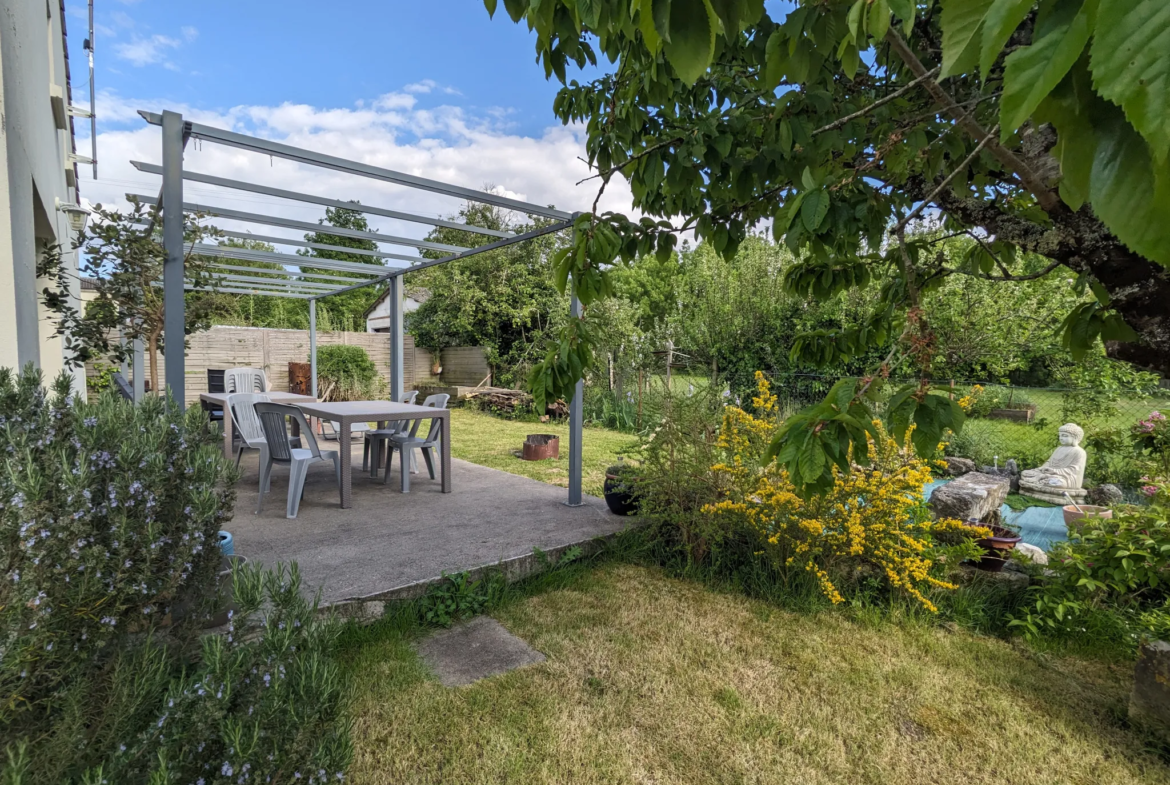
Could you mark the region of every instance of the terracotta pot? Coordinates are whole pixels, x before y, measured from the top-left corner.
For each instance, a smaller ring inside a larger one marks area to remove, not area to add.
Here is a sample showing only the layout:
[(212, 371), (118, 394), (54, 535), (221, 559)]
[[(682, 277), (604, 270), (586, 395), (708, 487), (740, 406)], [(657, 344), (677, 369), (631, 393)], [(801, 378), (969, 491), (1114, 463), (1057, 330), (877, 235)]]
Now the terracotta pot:
[(1067, 527), (1081, 526), (1088, 518), (1096, 518), (1111, 519), (1113, 510), (1107, 507), (1092, 505), (1085, 505), (1081, 504), (1079, 512), (1074, 505), (1067, 505), (1062, 508), (1064, 520)]

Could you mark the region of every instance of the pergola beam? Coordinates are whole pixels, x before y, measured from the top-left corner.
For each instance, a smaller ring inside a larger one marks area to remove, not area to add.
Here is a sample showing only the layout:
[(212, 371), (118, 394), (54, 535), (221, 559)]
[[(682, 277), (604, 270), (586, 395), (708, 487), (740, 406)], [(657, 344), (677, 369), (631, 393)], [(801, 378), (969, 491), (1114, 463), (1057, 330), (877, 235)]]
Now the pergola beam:
[(347, 283), (352, 283), (356, 278), (333, 275), (327, 275), (318, 273), (292, 272), (284, 269), (276, 270), (269, 268), (251, 267), (247, 266), (212, 263), (210, 267), (215, 270), (272, 275), (277, 274), (284, 276), (289, 280), (315, 279)]
[(414, 264), (421, 261), (426, 261), (424, 257), (408, 255), (378, 250), (359, 249), (307, 241), (270, 235), (262, 235), (221, 229), (219, 234), (238, 239), (259, 241), (277, 245), (291, 245), (313, 249), (340, 252), (344, 253), (405, 261)]
[[(556, 209), (453, 185), (315, 152), (234, 132), (194, 123), (188, 123), (189, 134), (194, 137), (297, 162), (322, 167), (472, 201), (496, 206), (528, 214), (563, 220), (571, 219), (571, 214)], [(162, 125), (162, 115), (140, 110), (140, 114), (149, 124)]]
[(329, 293), (334, 287), (328, 284), (288, 279), (266, 278), (255, 276), (248, 276), (214, 272), (207, 275), (213, 280), (236, 281), (254, 283), (280, 288), (294, 290), (306, 293)]
[(206, 287), (196, 286), (192, 284), (185, 284), (184, 289), (188, 291), (197, 291), (220, 292), (249, 295), (260, 295), (280, 297), (294, 299), (303, 299), (310, 300), (314, 299), (314, 295), (287, 292), (265, 291), (259, 291), (254, 289), (221, 287), (217, 286), (213, 287)]
[[(451, 253), (458, 253), (470, 250), (464, 247), (384, 234), (291, 219), (187, 202), (182, 205), (184, 211), (191, 213), (199, 213), (232, 220), (303, 230), (308, 232), (328, 234), (390, 244)], [(157, 204), (157, 198), (145, 195), (127, 193), (127, 199), (149, 205)]]
[[(296, 192), (278, 188), (188, 171), (183, 174), (185, 180), (291, 200), (350, 210), (410, 222), (464, 231), (501, 238), (513, 236), (513, 233), (417, 215), (363, 204), (359, 202), (345, 201)], [(131, 160), (132, 165), (144, 173), (161, 175), (162, 169), (157, 165)]]
[[(327, 269), (369, 275), (379, 278), (383, 276), (388, 267), (384, 265), (369, 264), (324, 258), (255, 250), (227, 246), (204, 244), (195, 244), (189, 248), (196, 255), (250, 261), (268, 262), (281, 265)], [(410, 269), (403, 267), (396, 267), (388, 269)]]
[[(571, 227), (573, 222), (569, 220), (553, 224), (483, 246), (468, 250), (462, 253), (438, 259), (426, 260), (410, 267), (402, 268), (386, 274), (375, 280), (374, 284), (406, 273), (415, 271), (439, 264), (466, 258), (559, 231)], [(332, 291), (330, 295), (339, 294), (357, 289), (369, 284), (357, 284)]]

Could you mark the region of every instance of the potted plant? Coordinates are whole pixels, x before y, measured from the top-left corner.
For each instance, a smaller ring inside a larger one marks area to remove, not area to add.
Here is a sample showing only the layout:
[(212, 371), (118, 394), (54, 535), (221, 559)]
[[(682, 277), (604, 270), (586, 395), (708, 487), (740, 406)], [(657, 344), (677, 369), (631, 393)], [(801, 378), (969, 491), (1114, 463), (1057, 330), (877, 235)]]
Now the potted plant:
[(638, 501), (636, 489), (637, 474), (634, 466), (624, 463), (620, 463), (609, 467), (606, 471), (603, 489), (606, 502), (611, 512), (616, 515), (627, 516), (638, 513)]
[(968, 521), (968, 525), (981, 527), (991, 531), (991, 536), (978, 539), (976, 543), (979, 547), (983, 548), (985, 552), (978, 565), (979, 569), (992, 572), (1000, 572), (1010, 557), (1010, 552), (1022, 539), (1015, 531), (1003, 525), (992, 523), (984, 523), (977, 521)]

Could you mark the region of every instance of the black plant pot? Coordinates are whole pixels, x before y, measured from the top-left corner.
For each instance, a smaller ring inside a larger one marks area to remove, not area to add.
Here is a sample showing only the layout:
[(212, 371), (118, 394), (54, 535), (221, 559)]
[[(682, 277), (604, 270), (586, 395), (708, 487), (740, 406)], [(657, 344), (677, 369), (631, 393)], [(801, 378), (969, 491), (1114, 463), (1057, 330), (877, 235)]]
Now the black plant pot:
[(639, 505), (635, 494), (632, 489), (628, 480), (607, 472), (603, 488), (604, 497), (608, 507), (613, 514), (621, 516), (627, 516), (637, 514)]

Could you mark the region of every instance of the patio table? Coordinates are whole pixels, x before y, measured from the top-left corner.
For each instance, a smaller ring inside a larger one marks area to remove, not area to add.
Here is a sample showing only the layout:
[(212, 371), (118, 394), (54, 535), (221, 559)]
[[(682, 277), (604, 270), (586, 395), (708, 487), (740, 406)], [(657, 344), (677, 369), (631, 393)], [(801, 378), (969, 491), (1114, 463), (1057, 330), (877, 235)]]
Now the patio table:
[[(234, 426), (231, 415), (227, 408), (227, 400), (231, 393), (201, 393), (200, 398), (201, 402), (217, 405), (224, 409), (223, 427), (224, 455), (230, 460), (233, 456), (232, 442)], [(268, 396), (272, 402), (299, 405), (306, 403), (317, 402), (315, 397), (286, 392), (268, 391), (263, 394)]]
[(323, 403), (295, 403), (305, 414), (336, 422), (340, 425), (337, 436), (341, 458), (341, 506), (346, 509), (352, 506), (351, 449), (351, 425), (357, 422), (378, 422), (379, 428), (384, 428), (389, 421), (435, 419), (439, 421), (441, 429), (441, 489), (443, 493), (451, 493), (450, 422), (450, 410), (389, 401), (352, 401)]

